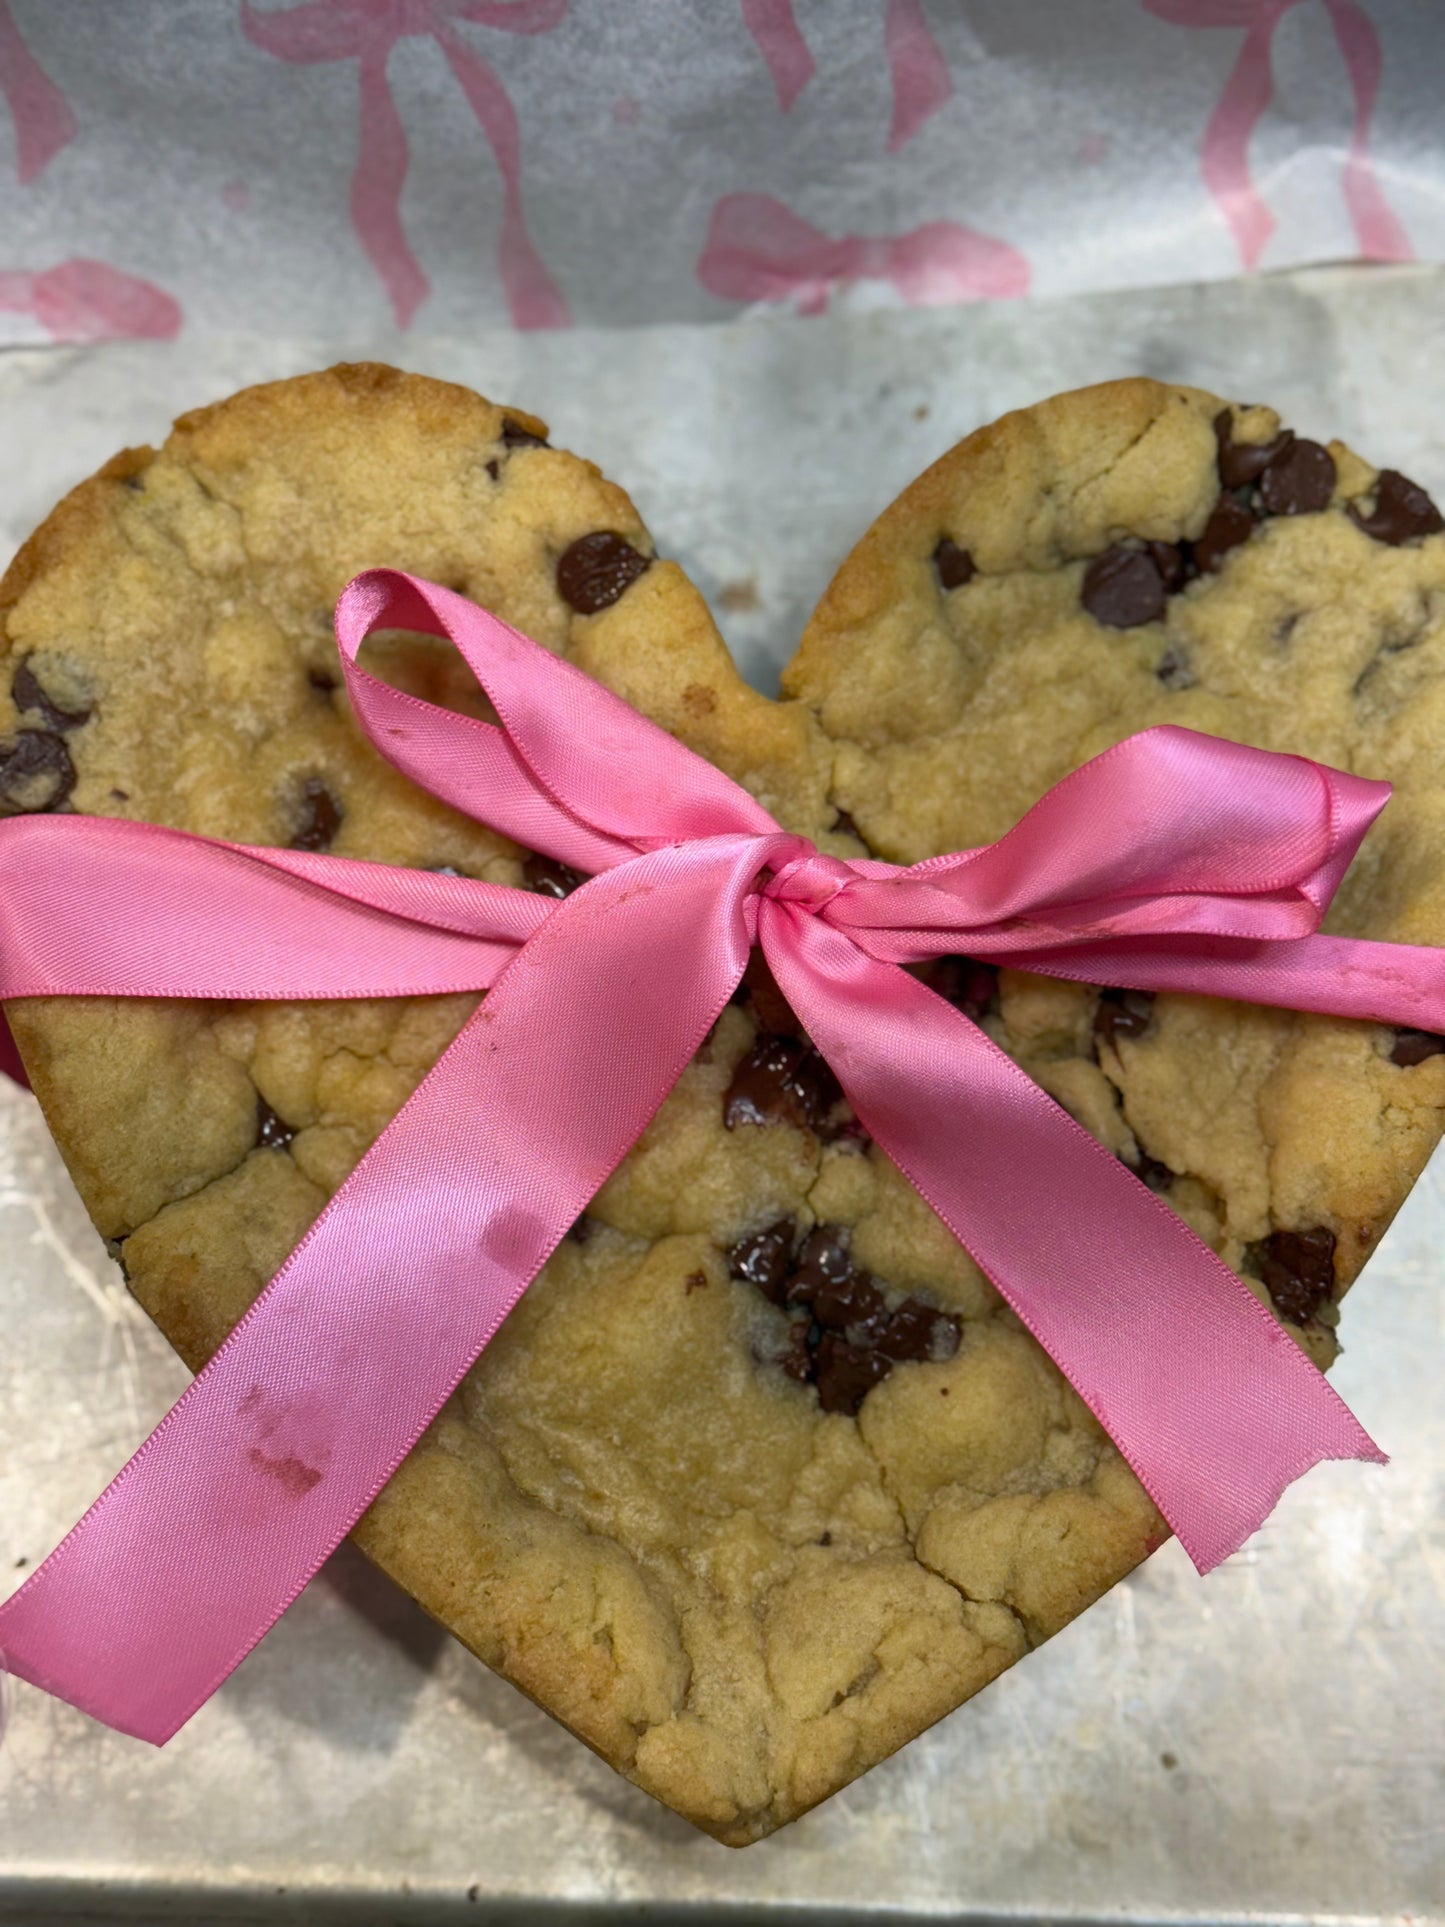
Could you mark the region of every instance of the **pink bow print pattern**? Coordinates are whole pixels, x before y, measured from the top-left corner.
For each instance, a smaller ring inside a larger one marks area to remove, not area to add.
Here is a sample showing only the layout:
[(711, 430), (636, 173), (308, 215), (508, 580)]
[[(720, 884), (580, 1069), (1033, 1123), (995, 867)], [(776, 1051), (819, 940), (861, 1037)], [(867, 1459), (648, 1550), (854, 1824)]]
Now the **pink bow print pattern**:
[(389, 56), (400, 39), (427, 35), (438, 43), (490, 147), (503, 181), (505, 200), (497, 263), (514, 325), (530, 329), (569, 326), (571, 314), (528, 234), (522, 206), (519, 126), (515, 109), (498, 76), (454, 29), (458, 20), (531, 36), (553, 30), (565, 15), (569, 0), (315, 0), (269, 13), (243, 0), (242, 25), (247, 37), (260, 49), (294, 65), (356, 59), (359, 68), (360, 114), (357, 160), (351, 188), (351, 213), (356, 232), (388, 294), (399, 326), (407, 327), (431, 288), (403, 232), (400, 202), (408, 164), (408, 145), (387, 73)]
[(94, 260), (76, 258), (43, 272), (0, 271), (0, 311), (28, 313), (56, 341), (81, 342), (120, 338), (173, 339), (182, 325), (182, 309), (168, 293), (151, 283)]
[[(1255, 267), (1277, 224), (1251, 180), (1248, 155), (1249, 142), (1273, 96), (1271, 53), (1274, 34), (1284, 14), (1304, 0), (1142, 0), (1146, 10), (1161, 19), (1183, 27), (1244, 29), (1246, 38), (1201, 140), (1201, 169), (1205, 183), (1231, 229), (1245, 268)], [(1364, 259), (1398, 262), (1415, 258), (1406, 231), (1387, 204), (1369, 155), (1370, 129), (1384, 63), (1379, 39), (1371, 20), (1355, 0), (1323, 0), (1351, 81), (1355, 104), (1354, 126), (1343, 177), (1343, 196)]]
[(52, 158), (74, 138), (77, 130), (76, 117), (62, 92), (40, 66), (23, 40), (7, 0), (0, 0), (0, 84), (14, 124), (18, 181), (24, 186), (34, 181)]
[[(887, 151), (898, 152), (951, 96), (953, 88), (947, 65), (929, 27), (920, 0), (887, 0), (884, 24), (884, 43), (892, 84), (893, 108)], [(789, 112), (815, 72), (815, 61), (795, 17), (792, 0), (740, 0), (743, 19), (767, 65), (781, 112)]]
[(722, 299), (746, 302), (794, 301), (801, 315), (824, 313), (835, 289), (865, 279), (887, 281), (907, 306), (925, 306), (1023, 296), (1029, 289), (1030, 271), (1026, 258), (1010, 245), (953, 222), (929, 222), (896, 237), (826, 236), (772, 196), (739, 193), (722, 198), (715, 206), (697, 273), (705, 289)]

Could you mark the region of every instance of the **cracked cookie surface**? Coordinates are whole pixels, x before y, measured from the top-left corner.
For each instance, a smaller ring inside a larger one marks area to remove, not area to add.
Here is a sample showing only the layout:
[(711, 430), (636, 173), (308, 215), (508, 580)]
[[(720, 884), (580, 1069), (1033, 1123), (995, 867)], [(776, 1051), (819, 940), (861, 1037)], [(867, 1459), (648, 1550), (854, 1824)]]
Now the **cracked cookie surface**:
[[(379, 762), (347, 715), (328, 627), (335, 595), (357, 569), (386, 563), (451, 584), (588, 670), (751, 789), (782, 823), (837, 854), (913, 858), (995, 837), (1072, 764), (1148, 721), (1169, 720), (1319, 756), (1405, 783), (1425, 822), (1440, 544), (1427, 534), (1381, 539), (1423, 511), (1340, 449), (1336, 508), (1306, 508), (1318, 461), (1261, 464), (1225, 491), (1250, 523), (1218, 514), (1222, 484), (1281, 434), (1267, 410), (1235, 414), (1225, 438), (1211, 397), (1133, 382), (1031, 409), (964, 443), (890, 509), (840, 572), (774, 705), (740, 684), (697, 592), (653, 547), (628, 499), (527, 416), (442, 384), (364, 367), (268, 386), (182, 420), (163, 450), (126, 453), (59, 507), (0, 586), (0, 809), (70, 808), (566, 891), (577, 879), (445, 809)], [(469, 1645), (630, 1777), (725, 1841), (756, 1839), (868, 1768), (1053, 1632), (1160, 1542), (1161, 1522), (1097, 1424), (913, 1190), (860, 1132), (765, 974), (754, 969), (695, 1062), (357, 1531), (362, 1546)], [(121, 1254), (133, 1289), (193, 1366), (210, 1354), (473, 1008), (460, 998), (254, 1006), (55, 1001), (9, 1007), (36, 1088), (93, 1217)], [(1098, 992), (955, 961), (935, 968), (934, 986), (992, 1031), (1038, 1080), (1240, 1266), (1323, 1356), (1337, 1297), (1439, 1135), (1445, 1078), (1434, 1040), (1181, 998)], [(1402, 831), (1342, 905), (1340, 927), (1438, 941), (1445, 910), (1426, 850)], [(394, 636), (371, 644), (369, 667), (431, 699), (482, 714), (476, 686), (440, 644)], [(1335, 688), (1354, 663), (1376, 734), (1349, 736)]]

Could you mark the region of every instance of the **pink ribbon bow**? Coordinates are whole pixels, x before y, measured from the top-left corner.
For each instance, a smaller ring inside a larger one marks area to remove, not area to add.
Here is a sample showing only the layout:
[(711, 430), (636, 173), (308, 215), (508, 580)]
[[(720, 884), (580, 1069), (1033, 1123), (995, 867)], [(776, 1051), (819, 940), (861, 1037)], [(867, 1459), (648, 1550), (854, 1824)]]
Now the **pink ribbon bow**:
[[(1246, 36), (1201, 140), (1201, 169), (1207, 188), (1229, 225), (1246, 269), (1255, 267), (1277, 224), (1254, 184), (1249, 165), (1249, 143), (1273, 96), (1272, 48), (1275, 33), (1285, 14), (1304, 0), (1142, 0), (1146, 11), (1184, 28), (1242, 28)], [(1405, 230), (1389, 206), (1374, 169), (1369, 150), (1371, 124), (1384, 63), (1379, 38), (1367, 13), (1353, 0), (1323, 0), (1354, 92), (1354, 126), (1343, 175), (1344, 199), (1363, 259), (1409, 261), (1415, 256)]]
[[(915, 1184), (1096, 1412), (1202, 1570), (1237, 1548), (1293, 1480), (1321, 1458), (1383, 1457), (1292, 1340), (1184, 1223), (1048, 1098), (975, 1025), (899, 965), (955, 951), (1082, 981), (1195, 992), (1445, 1029), (1445, 972), (1440, 951), (1323, 937), (1316, 926), (1389, 786), (1167, 726), (1134, 736), (1061, 781), (999, 843), (912, 866), (832, 859), (778, 826), (748, 793), (593, 681), (453, 593), (387, 570), (350, 585), (336, 616), (348, 692), (362, 728), (390, 762), (447, 802), (592, 878), (566, 899), (333, 856), (226, 844), (143, 824), (66, 815), (0, 823), (0, 997), (80, 994), (257, 999), (372, 997), (490, 988), (490, 993), (187, 1393), (66, 1540), (0, 1612), (0, 1645), (11, 1670), (129, 1733), (164, 1742), (257, 1641), (370, 1503), (601, 1184), (634, 1143), (732, 995), (755, 941), (870, 1135)], [(444, 711), (372, 679), (354, 661), (370, 630), (398, 626), (451, 637), (493, 701), (500, 728)]]
[(823, 313), (835, 288), (867, 278), (888, 281), (905, 304), (917, 306), (1020, 297), (1028, 291), (1030, 272), (1026, 259), (1008, 244), (951, 221), (930, 222), (895, 237), (844, 236), (835, 240), (817, 230), (777, 199), (760, 193), (723, 196), (714, 208), (697, 272), (703, 287), (721, 299), (751, 302), (795, 298), (802, 315)]
[(524, 35), (549, 33), (566, 15), (568, 0), (314, 0), (268, 12), (242, 0), (241, 26), (253, 44), (284, 62), (306, 64), (354, 59), (358, 62), (360, 105), (357, 157), (350, 196), (353, 225), (391, 300), (398, 326), (406, 328), (431, 287), (406, 238), (400, 206), (410, 156), (405, 132), (388, 77), (390, 55), (403, 38), (429, 36), (438, 44), (493, 154), (502, 179), (504, 202), (497, 264), (514, 323), (520, 329), (570, 326), (569, 310), (532, 241), (524, 216), (521, 187), (521, 139), (516, 111), (500, 78), (454, 28), (457, 20)]

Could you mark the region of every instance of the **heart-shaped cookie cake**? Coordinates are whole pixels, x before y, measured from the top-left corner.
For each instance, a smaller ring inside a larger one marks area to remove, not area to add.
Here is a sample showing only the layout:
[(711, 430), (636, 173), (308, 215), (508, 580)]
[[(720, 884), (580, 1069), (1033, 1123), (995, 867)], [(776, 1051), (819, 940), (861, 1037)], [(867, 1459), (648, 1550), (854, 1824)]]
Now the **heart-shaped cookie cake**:
[[(0, 811), (70, 809), (566, 892), (577, 878), (447, 810), (379, 760), (353, 724), (339, 682), (330, 611), (353, 573), (387, 564), (451, 585), (582, 667), (750, 789), (783, 824), (833, 853), (908, 861), (997, 838), (1056, 778), (1130, 732), (1166, 721), (1394, 780), (1398, 792), (1346, 882), (1330, 926), (1370, 936), (1444, 943), (1445, 539), (1430, 500), (1401, 476), (1291, 435), (1271, 412), (1139, 380), (1054, 399), (970, 436), (900, 497), (840, 569), (773, 703), (740, 683), (699, 594), (654, 548), (629, 499), (528, 417), (451, 386), (365, 365), (259, 388), (183, 419), (163, 448), (127, 451), (66, 499), (21, 552), (0, 589)], [(758, 960), (696, 1061), (356, 1532), (361, 1546), (455, 1634), (638, 1784), (726, 1842), (756, 1840), (864, 1771), (1049, 1636), (1161, 1542), (1162, 1522), (1103, 1432), (950, 1235), (865, 1135)], [(1087, 989), (951, 958), (927, 976), (1219, 1251), (1323, 1365), (1334, 1355), (1338, 1302), (1421, 1169), (1445, 1122), (1445, 1038), (1193, 998)], [(194, 1368), (212, 1352), (467, 1017), (470, 997), (297, 1005), (51, 1000), (8, 1007), (34, 1085), (83, 1198), (141, 1301)], [(403, 688), (484, 715), (476, 683), (441, 642), (392, 634), (369, 644), (367, 665)]]

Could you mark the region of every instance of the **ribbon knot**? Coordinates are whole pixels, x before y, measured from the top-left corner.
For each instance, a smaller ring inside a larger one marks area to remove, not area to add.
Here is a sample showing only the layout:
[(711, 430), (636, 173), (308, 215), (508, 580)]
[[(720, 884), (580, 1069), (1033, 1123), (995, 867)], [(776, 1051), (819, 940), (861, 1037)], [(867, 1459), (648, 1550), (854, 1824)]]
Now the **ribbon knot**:
[[(976, 1024), (900, 966), (956, 952), (1087, 983), (1200, 993), (1445, 1031), (1445, 967), (1441, 951), (1320, 936), (1317, 923), (1389, 788), (1306, 761), (1163, 727), (1126, 740), (1060, 782), (999, 843), (910, 866), (832, 858), (783, 828), (747, 792), (574, 668), (451, 592), (389, 570), (350, 585), (337, 609), (337, 634), (352, 711), (382, 756), (444, 801), (591, 878), (566, 899), (335, 856), (224, 844), (149, 825), (65, 815), (0, 822), (0, 999), (58, 995), (280, 999), (399, 996), (490, 987), (488, 996), (178, 1405), (67, 1539), (0, 1611), (0, 1645), (12, 1670), (128, 1732), (164, 1741), (240, 1661), (372, 1500), (683, 1073), (741, 980), (754, 941), (875, 1145), (909, 1178), (1095, 1412), (1202, 1570), (1237, 1548), (1292, 1480), (1322, 1458), (1383, 1457), (1287, 1334), (1177, 1215), (1047, 1097)], [(375, 628), (414, 628), (454, 641), (492, 702), (497, 726), (447, 712), (377, 681), (356, 666), (362, 641)]]
[(797, 845), (797, 854), (780, 861), (774, 856), (758, 893), (767, 900), (819, 914), (854, 880), (854, 870), (847, 862), (821, 854), (809, 840), (799, 837), (791, 840)]

